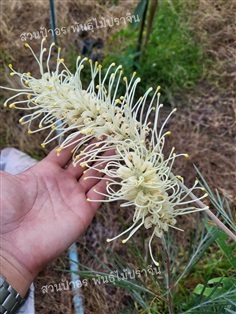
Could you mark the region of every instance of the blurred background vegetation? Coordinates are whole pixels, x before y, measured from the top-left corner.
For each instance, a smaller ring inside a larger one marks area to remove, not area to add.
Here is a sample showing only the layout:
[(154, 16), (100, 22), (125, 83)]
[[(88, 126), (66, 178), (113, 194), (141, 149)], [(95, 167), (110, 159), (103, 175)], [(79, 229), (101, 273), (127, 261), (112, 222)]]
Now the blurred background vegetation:
[[(174, 146), (178, 151), (190, 153), (190, 161), (179, 160), (176, 164), (174, 171), (184, 177), (187, 184), (192, 182), (197, 175), (192, 165), (197, 165), (212, 190), (216, 189), (226, 197), (232, 209), (235, 205), (235, 117), (236, 65), (235, 26), (236, 2), (232, 0), (144, 0), (140, 1), (102, 0), (71, 0), (65, 1), (55, 0), (56, 22), (60, 32), (57, 38), (67, 65), (74, 71), (76, 56), (82, 54), (102, 63), (105, 70), (112, 61), (123, 65), (125, 75), (129, 78), (134, 70), (142, 78), (137, 91), (137, 97), (143, 94), (148, 87), (161, 85), (162, 97), (165, 106), (161, 114), (161, 120), (165, 118), (171, 108), (178, 107), (178, 113), (167, 127), (173, 132), (167, 143), (167, 150)], [(51, 29), (49, 1), (10, 0), (1, 3), (1, 14), (0, 53), (1, 85), (15, 87), (18, 83), (9, 76), (8, 64), (12, 63), (15, 69), (25, 72), (37, 73), (37, 65), (29, 51), (22, 46), (27, 41), (37, 53), (40, 49), (41, 33), (47, 32), (48, 43), (52, 40), (50, 32), (46, 31)], [(176, 313), (234, 313), (229, 311), (224, 312), (224, 304), (214, 308), (193, 308), (197, 305), (218, 297), (219, 287), (221, 295), (229, 291), (230, 280), (215, 286), (217, 281), (208, 285), (209, 279), (235, 276), (235, 267), (226, 253), (234, 250), (235, 246), (224, 239), (222, 235), (214, 242), (217, 237), (210, 232), (205, 240), (207, 244), (199, 251), (196, 259), (197, 263), (192, 263), (188, 273), (179, 282), (173, 296)], [(147, 243), (143, 240), (146, 234), (136, 235), (133, 245), (123, 245), (118, 241), (105, 244), (105, 240), (120, 232), (122, 223), (129, 224), (133, 218), (128, 213), (119, 209), (119, 204), (104, 204), (86, 233), (77, 243), (81, 262), (92, 270), (103, 271), (102, 262), (113, 269), (122, 268), (141, 269), (149, 262), (147, 256)], [(146, 292), (136, 290), (128, 285), (122, 288), (104, 285), (95, 285), (91, 282), (84, 290), (85, 313), (169, 313), (165, 301)], [(17, 123), (22, 113), (1, 107), (0, 147), (15, 147), (40, 160), (53, 148), (54, 142), (45, 150), (39, 146), (46, 134), (40, 133), (29, 136), (26, 128)], [(51, 283), (58, 283), (62, 278), (70, 276), (58, 270), (68, 268), (68, 262), (64, 254), (41, 273), (36, 282), (36, 313), (74, 313), (71, 291), (61, 291), (44, 295), (40, 292), (42, 286)], [(178, 247), (179, 251), (173, 256), (173, 267), (177, 267), (174, 261), (183, 259), (187, 263), (188, 255), (193, 243), (191, 239), (198, 238), (202, 241), (202, 225), (196, 226), (197, 214), (180, 218), (179, 225), (184, 227), (185, 233), (178, 232), (174, 233), (175, 243), (172, 248)], [(163, 291), (155, 284), (160, 278), (146, 276), (138, 284), (160, 296)], [(139, 16), (140, 22), (130, 23), (127, 19), (128, 14)], [(8, 91), (1, 91), (1, 103), (12, 94)], [(179, 273), (184, 271), (185, 263), (178, 268)], [(158, 241), (156, 251), (162, 259)], [(85, 28), (92, 23), (93, 29)], [(106, 250), (102, 249), (101, 242), (106, 246)], [(117, 256), (122, 256), (122, 260), (117, 261)], [(85, 76), (85, 81), (89, 81), (89, 76)], [(115, 255), (109, 256), (108, 251)]]

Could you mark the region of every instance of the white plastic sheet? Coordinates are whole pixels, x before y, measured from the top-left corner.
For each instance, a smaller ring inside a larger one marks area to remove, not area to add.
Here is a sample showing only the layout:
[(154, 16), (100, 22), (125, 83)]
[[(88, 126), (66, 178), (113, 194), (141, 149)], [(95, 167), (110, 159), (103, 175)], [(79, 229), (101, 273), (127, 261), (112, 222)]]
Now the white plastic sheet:
[(0, 160), (0, 169), (12, 174), (17, 174), (27, 169), (37, 162), (37, 161), (26, 154), (14, 148), (6, 148), (2, 150), (1, 149)]

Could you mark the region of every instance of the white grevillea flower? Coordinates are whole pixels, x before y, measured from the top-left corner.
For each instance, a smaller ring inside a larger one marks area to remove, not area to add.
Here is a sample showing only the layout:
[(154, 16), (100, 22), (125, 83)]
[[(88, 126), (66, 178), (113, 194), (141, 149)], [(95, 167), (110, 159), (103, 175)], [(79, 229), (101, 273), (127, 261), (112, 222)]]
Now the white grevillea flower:
[[(93, 65), (91, 60), (78, 58), (76, 66), (77, 69), (75, 74), (71, 73), (64, 63), (64, 59), (60, 58), (60, 48), (58, 49), (57, 64), (54, 70), (50, 69), (51, 54), (55, 44), (51, 44), (46, 61), (44, 55), (47, 49), (43, 47), (45, 39), (41, 43), (41, 51), (38, 59), (29, 45), (24, 45), (31, 50), (39, 66), (40, 74), (40, 78), (34, 78), (29, 72), (21, 74), (14, 70), (11, 64), (9, 66), (12, 71), (11, 76), (17, 75), (19, 77), (24, 89), (10, 89), (19, 92), (7, 100), (3, 106), (7, 107), (21, 109), (30, 111), (24, 117), (20, 119), (20, 123), (24, 124), (28, 124), (28, 133), (34, 133), (47, 128), (49, 131), (48, 135), (42, 144), (43, 147), (51, 141), (62, 135), (70, 134), (64, 141), (58, 151), (73, 144), (78, 143), (74, 150), (74, 161), (76, 165), (77, 160), (76, 156), (83, 146), (95, 137), (99, 139), (105, 138), (102, 147), (103, 151), (110, 149), (113, 142), (114, 149), (116, 144), (126, 139), (130, 138), (138, 143), (144, 142), (147, 134), (149, 130), (148, 126), (144, 127), (135, 118), (138, 111), (143, 112), (146, 98), (151, 89), (132, 107), (134, 100), (135, 90), (140, 78), (135, 79), (136, 72), (134, 73), (129, 83), (126, 77), (122, 79), (125, 83), (126, 90), (123, 96), (117, 97), (118, 90), (123, 72), (120, 65), (111, 73), (112, 68), (116, 65), (112, 63), (102, 78), (102, 66), (97, 62)], [(91, 81), (85, 89), (81, 80), (81, 71), (87, 61), (91, 69)], [(97, 151), (101, 152), (101, 147), (97, 149), (95, 145), (92, 147), (87, 147), (84, 153), (84, 160), (91, 158), (91, 152)], [(37, 128), (32, 129), (32, 121), (41, 118)], [(19, 98), (25, 95), (25, 101)], [(85, 153), (90, 150), (89, 156)], [(61, 124), (56, 122), (61, 120)]]
[[(164, 157), (162, 149), (159, 145), (154, 146), (152, 150), (148, 149), (143, 145), (137, 146), (136, 143), (130, 140), (126, 140), (121, 144), (117, 145), (117, 156), (115, 161), (108, 161), (104, 170), (97, 167), (91, 167), (109, 176), (107, 180), (107, 194), (96, 192), (107, 197), (106, 201), (123, 201), (120, 207), (133, 206), (134, 208), (133, 224), (126, 230), (114, 238), (106, 240), (109, 242), (129, 232), (128, 237), (121, 242), (125, 243), (142, 225), (147, 229), (153, 228), (153, 232), (149, 242), (150, 254), (154, 263), (158, 265), (152, 254), (151, 243), (154, 235), (161, 238), (169, 229), (169, 227), (180, 230), (176, 225), (176, 218), (177, 216), (203, 210), (202, 208), (197, 208), (193, 206), (194, 200), (189, 200), (189, 194), (199, 189), (205, 190), (198, 186), (198, 181), (196, 180), (192, 188), (187, 192), (180, 187), (179, 180), (184, 181), (180, 176), (174, 176), (172, 172), (172, 168), (175, 158), (182, 156), (188, 158), (188, 154), (175, 154), (173, 149), (167, 158)], [(198, 199), (206, 198), (205, 194)]]
[[(23, 124), (28, 124), (28, 133), (34, 133), (44, 129), (49, 129), (48, 135), (41, 145), (43, 146), (62, 135), (68, 135), (58, 149), (58, 155), (62, 149), (74, 144), (73, 161), (75, 166), (79, 163), (84, 167), (97, 170), (106, 175), (102, 178), (107, 180), (106, 201), (123, 201), (121, 207), (134, 206), (133, 224), (126, 230), (108, 242), (129, 233), (127, 238), (123, 240), (123, 244), (142, 226), (153, 231), (149, 241), (150, 254), (154, 263), (159, 266), (152, 254), (151, 243), (154, 236), (161, 237), (171, 228), (179, 229), (176, 225), (176, 216), (205, 209), (192, 206), (193, 200), (189, 200), (189, 194), (197, 189), (201, 189), (196, 181), (192, 188), (187, 191), (182, 188), (179, 183), (182, 178), (172, 173), (172, 167), (176, 158), (182, 156), (188, 157), (188, 154), (176, 154), (173, 149), (166, 158), (163, 153), (166, 135), (171, 131), (163, 132), (165, 126), (174, 109), (159, 128), (159, 111), (162, 106), (159, 102), (160, 95), (158, 86), (146, 107), (146, 100), (152, 89), (151, 87), (135, 104), (135, 91), (140, 79), (135, 79), (135, 72), (129, 82), (124, 76), (125, 90), (123, 96), (118, 96), (122, 73), (121, 66), (116, 67), (112, 73), (115, 64), (111, 64), (104, 76), (102, 74), (102, 66), (87, 59), (78, 57), (75, 74), (71, 73), (60, 57), (60, 48), (58, 49), (57, 62), (54, 72), (50, 67), (51, 55), (55, 45), (51, 44), (45, 62), (44, 38), (42, 42), (40, 55), (38, 59), (30, 46), (25, 44), (32, 52), (39, 66), (40, 78), (34, 78), (29, 72), (21, 74), (15, 71), (10, 64), (11, 76), (18, 75), (24, 89), (14, 89), (1, 87), (18, 92), (5, 102), (4, 106), (29, 111), (20, 121)], [(85, 89), (81, 80), (81, 72), (86, 62), (88, 62), (91, 70), (91, 81)], [(112, 149), (116, 150), (114, 154), (105, 157), (102, 153)], [(154, 120), (151, 128), (149, 120), (152, 112), (154, 112)], [(40, 120), (37, 128), (33, 129), (32, 124)], [(96, 137), (99, 141), (91, 142)], [(205, 194), (198, 199), (205, 198)], [(85, 180), (92, 178), (88, 176)], [(22, 101), (22, 96), (26, 97)], [(96, 161), (96, 169), (94, 165)]]

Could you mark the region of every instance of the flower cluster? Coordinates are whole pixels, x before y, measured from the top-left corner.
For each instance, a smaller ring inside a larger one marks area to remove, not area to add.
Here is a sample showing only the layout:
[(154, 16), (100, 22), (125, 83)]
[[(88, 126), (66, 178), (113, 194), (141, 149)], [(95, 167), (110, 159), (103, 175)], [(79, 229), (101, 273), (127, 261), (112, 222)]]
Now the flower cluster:
[[(4, 106), (28, 111), (27, 115), (20, 119), (20, 124), (28, 124), (28, 133), (34, 133), (44, 129), (48, 129), (48, 134), (41, 146), (45, 147), (49, 142), (64, 135), (65, 139), (57, 150), (58, 154), (65, 148), (73, 144), (73, 162), (75, 167), (78, 163), (83, 167), (97, 170), (104, 175), (107, 181), (107, 187), (105, 195), (108, 202), (119, 200), (123, 201), (122, 206), (134, 206), (133, 224), (129, 228), (108, 242), (129, 232), (128, 237), (122, 241), (124, 243), (142, 226), (153, 231), (149, 241), (150, 254), (154, 263), (158, 265), (152, 254), (151, 243), (154, 236), (160, 237), (172, 227), (176, 229), (176, 216), (200, 210), (191, 205), (193, 201), (188, 200), (189, 193), (200, 188), (197, 181), (187, 192), (178, 183), (184, 180), (172, 173), (172, 167), (176, 158), (180, 156), (188, 157), (188, 154), (176, 154), (173, 147), (168, 157), (164, 156), (163, 150), (166, 136), (170, 134), (170, 130), (164, 133), (164, 128), (171, 115), (176, 109), (172, 111), (159, 128), (159, 111), (162, 106), (159, 102), (160, 95), (158, 86), (154, 93), (151, 87), (135, 103), (135, 90), (141, 78), (135, 78), (135, 72), (130, 80), (123, 76), (122, 66), (116, 66), (113, 62), (103, 76), (101, 65), (96, 61), (94, 65), (90, 59), (77, 57), (75, 74), (71, 73), (60, 56), (60, 47), (58, 51), (56, 65), (53, 71), (50, 65), (55, 44), (50, 45), (47, 56), (44, 55), (47, 50), (44, 46), (45, 39), (42, 40), (39, 59), (29, 45), (24, 45), (31, 50), (39, 66), (40, 78), (35, 78), (29, 73), (17, 73), (10, 64), (11, 76), (18, 76), (24, 89), (17, 89), (5, 88), (18, 92), (5, 102)], [(90, 66), (91, 74), (91, 81), (85, 88), (82, 83), (82, 71), (86, 63)], [(120, 90), (121, 80), (125, 85), (125, 91), (120, 97)], [(108, 156), (103, 154), (113, 149), (114, 153)], [(147, 99), (152, 91), (153, 95), (147, 104)], [(149, 121), (151, 116), (154, 116), (153, 123)], [(39, 120), (38, 127), (33, 127)], [(95, 137), (97, 141), (91, 141)], [(26, 97), (22, 101), (22, 96)]]

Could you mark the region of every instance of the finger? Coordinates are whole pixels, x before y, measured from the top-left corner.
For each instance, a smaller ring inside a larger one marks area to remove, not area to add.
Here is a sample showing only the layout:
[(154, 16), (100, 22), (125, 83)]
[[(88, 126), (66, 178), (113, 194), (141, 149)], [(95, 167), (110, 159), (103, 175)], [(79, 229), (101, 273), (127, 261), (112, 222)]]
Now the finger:
[(52, 150), (46, 158), (47, 158), (47, 160), (57, 164), (61, 167), (63, 168), (70, 162), (74, 148), (77, 146), (79, 141), (82, 136), (80, 135), (78, 135), (69, 146), (67, 142), (68, 147), (63, 148), (63, 143), (59, 146)]
[[(68, 165), (67, 170), (70, 173), (77, 179), (79, 179), (82, 175), (86, 168), (85, 166), (86, 162), (86, 159), (82, 158), (85, 156), (80, 151), (76, 156), (74, 153), (74, 162), (72, 162)], [(89, 144), (84, 150), (88, 155), (88, 151), (92, 149), (93, 145), (99, 141), (97, 139), (93, 139)]]
[(87, 193), (87, 199), (90, 204), (91, 207), (94, 212), (99, 208), (106, 197), (106, 189), (108, 177), (106, 176), (104, 176), (101, 180), (97, 182), (97, 184), (92, 187)]
[(77, 181), (83, 174), (85, 170), (93, 164), (93, 161), (89, 162), (89, 158), (93, 159), (93, 155), (94, 157), (99, 154), (99, 149), (101, 149), (101, 152), (104, 146), (102, 141), (95, 138), (94, 138), (84, 150), (82, 153), (82, 151), (76, 156), (75, 157), (74, 162), (70, 163), (67, 168), (67, 171), (71, 173), (72, 175), (76, 177)]
[(64, 167), (65, 167), (70, 160), (72, 156), (72, 152), (71, 151), (73, 147), (68, 147), (64, 149), (61, 150), (58, 145), (56, 148), (52, 150), (46, 158), (48, 162), (49, 161), (52, 162), (58, 165), (63, 168)]
[(114, 155), (115, 151), (113, 150), (112, 150), (105, 152), (101, 157), (101, 161), (97, 161), (92, 167), (84, 171), (83, 174), (79, 180), (79, 183), (83, 186), (85, 193), (87, 192), (94, 186), (99, 182), (104, 175), (104, 173), (102, 170), (106, 167), (107, 163), (111, 160), (109, 157)]

